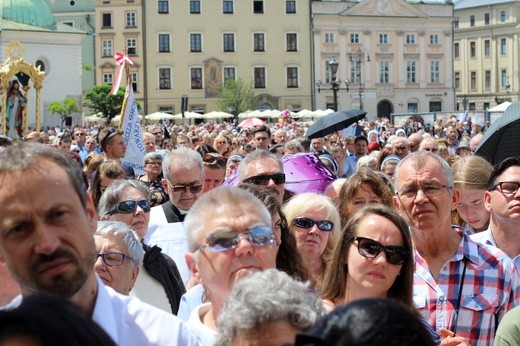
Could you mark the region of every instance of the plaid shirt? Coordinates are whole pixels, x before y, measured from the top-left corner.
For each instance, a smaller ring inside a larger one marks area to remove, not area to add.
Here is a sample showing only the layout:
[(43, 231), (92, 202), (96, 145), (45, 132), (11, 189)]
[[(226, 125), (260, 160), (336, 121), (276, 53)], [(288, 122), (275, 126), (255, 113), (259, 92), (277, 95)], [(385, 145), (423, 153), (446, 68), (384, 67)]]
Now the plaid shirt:
[[(416, 267), (414, 277), (414, 302), (416, 307), (422, 315), (438, 332), (440, 328), (446, 328), (452, 331), (456, 328), (456, 335), (467, 338), (472, 345), (492, 345), (498, 322), (507, 311), (520, 302), (519, 276), (510, 259), (500, 250), (476, 243), (469, 238), (460, 227), (453, 228), (462, 237), (461, 242), (454, 256), (442, 267), (437, 282), (433, 277), (424, 258), (416, 251), (415, 256)], [(457, 312), (459, 292), (463, 274), (466, 265), (460, 302), (460, 307)]]

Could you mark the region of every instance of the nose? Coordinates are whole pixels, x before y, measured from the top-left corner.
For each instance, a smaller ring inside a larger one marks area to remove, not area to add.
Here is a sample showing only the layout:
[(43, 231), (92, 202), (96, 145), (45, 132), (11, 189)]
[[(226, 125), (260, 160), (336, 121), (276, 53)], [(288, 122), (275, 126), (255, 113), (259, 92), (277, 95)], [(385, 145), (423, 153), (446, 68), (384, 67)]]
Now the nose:
[(254, 253), (254, 247), (251, 243), (247, 237), (244, 237), (240, 236), (240, 238), (236, 248), (235, 249), (235, 255), (237, 256), (241, 256), (250, 255)]
[(107, 268), (101, 256), (100, 256), (98, 257), (97, 257), (95, 262), (94, 265), (94, 269), (96, 270), (100, 270), (104, 271), (108, 269)]
[(429, 201), (428, 197), (426, 194), (423, 190), (424, 189), (418, 189), (416, 195), (414, 202), (417, 204), (421, 204), (427, 202), (425, 201)]
[(40, 226), (38, 232), (37, 230), (38, 236), (37, 244), (34, 250), (39, 254), (44, 254), (49, 255), (53, 253), (58, 249), (61, 244), (61, 240), (54, 230), (44, 227)]
[(374, 258), (373, 258), (372, 262), (379, 265), (388, 263), (387, 262), (387, 259), (385, 254), (384, 251), (382, 251)]
[(276, 185), (273, 179), (271, 178), (270, 178), (267, 185), (269, 187), (275, 187)]
[(321, 233), (319, 233), (320, 231), (317, 225), (316, 224), (312, 226), (309, 231), (309, 234), (314, 234), (318, 235)]

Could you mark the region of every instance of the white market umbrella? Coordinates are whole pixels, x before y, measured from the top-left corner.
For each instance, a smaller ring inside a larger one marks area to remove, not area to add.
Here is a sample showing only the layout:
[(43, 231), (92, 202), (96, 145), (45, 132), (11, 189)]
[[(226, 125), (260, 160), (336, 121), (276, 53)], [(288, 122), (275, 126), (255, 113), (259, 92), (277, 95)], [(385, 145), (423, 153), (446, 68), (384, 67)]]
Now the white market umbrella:
[(167, 120), (180, 119), (176, 116), (178, 115), (173, 115), (168, 113), (160, 112), (156, 112), (145, 116), (145, 119), (147, 120), (156, 121), (163, 120)]

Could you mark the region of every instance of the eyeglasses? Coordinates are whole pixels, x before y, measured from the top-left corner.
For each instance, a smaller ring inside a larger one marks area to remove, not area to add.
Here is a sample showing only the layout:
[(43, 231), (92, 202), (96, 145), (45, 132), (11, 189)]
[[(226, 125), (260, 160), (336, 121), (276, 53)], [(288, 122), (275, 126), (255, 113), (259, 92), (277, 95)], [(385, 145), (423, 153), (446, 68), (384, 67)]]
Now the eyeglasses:
[(186, 192), (189, 190), (192, 194), (196, 194), (201, 192), (204, 185), (196, 183), (184, 184), (173, 185), (167, 180), (166, 180), (168, 184), (173, 191), (175, 193), (179, 193)]
[(277, 185), (285, 183), (286, 179), (286, 178), (285, 174), (281, 173), (276, 173), (278, 174), (268, 175), (260, 175), (254, 176), (244, 179), (244, 183), (250, 183), (256, 185), (268, 185), (270, 180), (274, 180), (272, 181)]
[(206, 239), (207, 245), (199, 245), (196, 249), (196, 251), (205, 249), (212, 252), (225, 252), (237, 248), (241, 239), (245, 239), (250, 242), (252, 246), (257, 247), (270, 246), (275, 244), (275, 237), (270, 226), (256, 226), (251, 228), (246, 232), (242, 233), (238, 233), (228, 230), (217, 231), (209, 235)]
[(443, 189), (446, 188), (451, 189), (451, 187), (434, 182), (428, 183), (421, 187), (419, 187), (412, 185), (403, 187), (400, 191), (396, 192), (397, 195), (403, 198), (412, 199), (416, 198), (417, 192), (421, 189), (425, 195), (429, 198), (434, 197), (441, 195)]
[(125, 258), (127, 258), (137, 264), (137, 261), (133, 258), (123, 253), (117, 252), (105, 252), (103, 253), (97, 253), (96, 256), (96, 260), (98, 259), (97, 258), (101, 257), (105, 265), (112, 267), (119, 266), (121, 266), (124, 262)]
[(227, 163), (227, 159), (225, 157), (208, 153), (209, 154), (204, 155), (203, 160), (204, 163), (211, 164), (217, 164), (222, 167), (225, 167)]
[(436, 148), (423, 148), (422, 150), (436, 153), (437, 151), (438, 153), (438, 149)]
[(131, 200), (126, 200), (128, 201), (123, 201), (118, 203), (112, 208), (109, 210), (108, 215), (111, 215), (119, 213), (126, 214), (134, 213), (136, 210), (138, 205), (145, 213), (150, 212), (150, 207), (151, 209), (149, 202), (146, 200), (135, 201)]
[(378, 256), (381, 251), (383, 251), (385, 255), (387, 262), (394, 265), (399, 265), (403, 263), (407, 258), (409, 254), (408, 250), (401, 246), (385, 246), (378, 242), (374, 240), (368, 238), (360, 237), (355, 237), (353, 241), (357, 241), (357, 245), (358, 251), (360, 255), (366, 258), (374, 258)]
[(498, 187), (500, 191), (504, 194), (508, 195), (512, 195), (516, 194), (520, 186), (520, 182), (498, 182), (494, 187), (494, 189), (498, 189), (496, 188)]
[(321, 220), (317, 221), (309, 218), (303, 218), (295, 218), (292, 223), (299, 228), (310, 229), (315, 225), (317, 226), (319, 230), (328, 232), (333, 230), (334, 226), (333, 222), (332, 222), (328, 220)]
[(159, 166), (163, 163), (159, 161), (150, 161), (145, 163), (148, 164), (156, 166)]

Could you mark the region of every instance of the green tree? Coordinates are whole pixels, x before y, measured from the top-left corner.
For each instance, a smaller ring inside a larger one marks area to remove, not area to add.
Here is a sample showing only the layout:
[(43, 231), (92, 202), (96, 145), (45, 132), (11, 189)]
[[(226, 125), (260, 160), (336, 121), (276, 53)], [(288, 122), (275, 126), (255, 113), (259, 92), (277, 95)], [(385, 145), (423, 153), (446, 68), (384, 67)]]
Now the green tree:
[(85, 93), (83, 105), (91, 109), (95, 113), (103, 113), (102, 117), (107, 119), (107, 124), (109, 124), (112, 118), (120, 114), (123, 102), (125, 92), (124, 88), (120, 87), (116, 95), (110, 94), (112, 86), (108, 84), (96, 85), (92, 89)]
[(66, 97), (63, 101), (53, 101), (48, 105), (48, 110), (54, 114), (60, 115), (61, 119), (61, 126), (63, 127), (67, 118), (73, 113), (77, 112), (80, 110), (77, 104), (76, 99), (70, 97)]
[(217, 102), (218, 107), (223, 111), (231, 113), (236, 117), (241, 113), (248, 110), (257, 108), (258, 101), (254, 94), (254, 89), (252, 81), (248, 85), (240, 79), (236, 80), (232, 79), (228, 79), (220, 90), (219, 96)]

